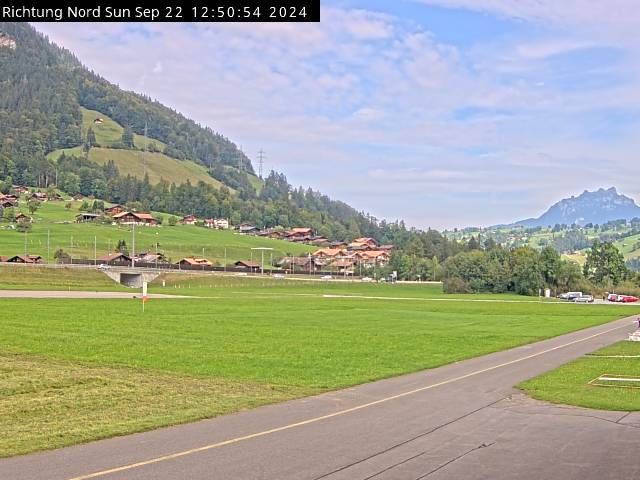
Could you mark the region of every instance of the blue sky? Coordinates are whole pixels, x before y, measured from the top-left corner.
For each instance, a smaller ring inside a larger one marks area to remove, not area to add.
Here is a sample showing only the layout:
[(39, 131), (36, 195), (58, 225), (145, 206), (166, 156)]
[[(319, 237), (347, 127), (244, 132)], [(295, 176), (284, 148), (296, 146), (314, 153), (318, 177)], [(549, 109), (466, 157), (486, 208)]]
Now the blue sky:
[(636, 41), (640, 15), (632, 0), (593, 1), (582, 0), (324, 0), (321, 24), (36, 24), (36, 28), (75, 53), (89, 67), (123, 88), (142, 92), (230, 137), (255, 161), (259, 149), (266, 150), (266, 167), (284, 172), (292, 184), (310, 186), (383, 219), (403, 218), (410, 226), (442, 228), (491, 225), (539, 215), (547, 206), (563, 197), (590, 189), (613, 186), (636, 199), (640, 197), (638, 150), (640, 118), (640, 43)]

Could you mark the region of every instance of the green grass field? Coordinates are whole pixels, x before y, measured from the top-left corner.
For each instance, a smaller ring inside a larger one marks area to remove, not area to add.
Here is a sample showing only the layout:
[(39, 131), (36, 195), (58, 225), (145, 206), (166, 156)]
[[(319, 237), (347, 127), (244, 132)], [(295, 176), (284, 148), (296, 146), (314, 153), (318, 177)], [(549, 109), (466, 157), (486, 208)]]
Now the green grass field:
[[(46, 258), (52, 255), (58, 248), (62, 248), (74, 258), (94, 259), (94, 238), (98, 239), (96, 253), (99, 258), (112, 251), (119, 240), (125, 240), (130, 250), (133, 242), (133, 233), (131, 227), (109, 225), (99, 225), (92, 223), (77, 224), (73, 223), (81, 202), (72, 202), (73, 208), (65, 209), (65, 202), (45, 202), (33, 215), (35, 219), (31, 233), (25, 234), (6, 228), (6, 224), (0, 223), (0, 255), (14, 255), (27, 253), (41, 255)], [(201, 227), (177, 225), (173, 227), (165, 226), (155, 228), (145, 227), (136, 228), (136, 252), (155, 252), (155, 243), (159, 244), (158, 250), (168, 256), (175, 262), (187, 256), (203, 256), (222, 265), (225, 261), (225, 249), (227, 262), (231, 264), (238, 260), (251, 258), (252, 254), (251, 248), (261, 247), (274, 248), (273, 252), (268, 252), (265, 258), (266, 265), (273, 254), (273, 258), (279, 258), (289, 254), (299, 255), (314, 251), (315, 247), (265, 238), (239, 235), (235, 232), (209, 229)], [(20, 207), (24, 213), (29, 214), (23, 202)], [(49, 235), (49, 249), (47, 249), (47, 235)], [(259, 254), (254, 252), (255, 260)]]
[[(124, 129), (121, 125), (103, 113), (81, 107), (82, 119), (82, 130), (85, 135), (89, 128), (93, 129), (96, 139), (97, 145), (104, 147), (112, 147), (121, 143)], [(147, 150), (151, 150), (151, 144), (155, 145), (157, 151), (164, 151), (166, 146), (162, 141), (152, 138), (147, 138), (146, 142)], [(143, 151), (145, 147), (145, 140), (143, 136), (134, 133), (134, 146)], [(96, 118), (102, 118), (104, 123), (100, 124), (93, 123)]]
[[(640, 342), (631, 342), (625, 341), (600, 350), (569, 363), (559, 368), (534, 379), (522, 383), (518, 386), (534, 398), (555, 403), (572, 405), (596, 409), (622, 411), (640, 411), (640, 389), (611, 383), (610, 386), (598, 386), (588, 383), (604, 374), (640, 378)], [(635, 358), (606, 358), (606, 356), (635, 356)], [(630, 330), (634, 329), (630, 323)]]
[(640, 249), (635, 248), (637, 244), (640, 244), (640, 233), (639, 235), (631, 236), (615, 242), (615, 246), (622, 252), (626, 260), (629, 260), (635, 258), (640, 257)]
[[(90, 149), (89, 160), (99, 164), (106, 164), (109, 160), (113, 160), (121, 175), (131, 175), (138, 178), (144, 178), (145, 170), (149, 177), (150, 183), (155, 184), (159, 183), (162, 179), (179, 184), (186, 183), (188, 179), (194, 185), (201, 181), (217, 187), (221, 186), (221, 182), (209, 176), (204, 166), (185, 160), (178, 160), (158, 152), (149, 152), (145, 154), (138, 150), (131, 150), (97, 147)], [(63, 152), (67, 155), (84, 156), (80, 147), (57, 150), (48, 155), (55, 161)]]
[[(471, 302), (435, 300), (443, 295), (438, 285), (385, 285), (309, 282), (212, 276), (192, 281), (191, 290), (209, 298), (148, 301), (143, 315), (139, 300), (77, 300), (1, 299), (0, 336), (0, 360), (4, 374), (1, 385), (0, 414), (5, 441), (0, 444), (0, 456), (12, 455), (199, 419), (263, 404), (316, 393), (437, 366), (542, 339), (605, 322), (639, 309), (534, 302), (506, 303), (510, 298), (495, 297), (498, 301)], [(151, 290), (184, 294), (188, 289), (186, 276), (173, 279), (183, 287), (178, 291), (168, 278), (167, 287), (155, 286)], [(337, 294), (387, 298), (338, 298)]]

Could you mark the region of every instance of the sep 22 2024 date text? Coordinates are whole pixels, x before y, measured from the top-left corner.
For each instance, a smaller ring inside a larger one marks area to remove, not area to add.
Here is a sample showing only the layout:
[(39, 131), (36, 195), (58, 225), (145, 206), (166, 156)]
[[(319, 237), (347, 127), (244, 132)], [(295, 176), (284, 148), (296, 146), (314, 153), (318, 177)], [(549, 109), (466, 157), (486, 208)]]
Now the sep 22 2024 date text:
[(3, 20), (54, 21), (80, 21), (84, 20), (107, 21), (111, 20), (168, 21), (241, 21), (245, 20), (256, 21), (306, 21), (312, 18), (306, 5), (280, 5), (272, 4), (244, 6), (234, 4), (226, 6), (164, 6), (155, 8), (137, 7), (128, 7), (98, 6), (91, 8), (74, 7), (58, 8), (17, 7), (3, 6), (0, 10)]

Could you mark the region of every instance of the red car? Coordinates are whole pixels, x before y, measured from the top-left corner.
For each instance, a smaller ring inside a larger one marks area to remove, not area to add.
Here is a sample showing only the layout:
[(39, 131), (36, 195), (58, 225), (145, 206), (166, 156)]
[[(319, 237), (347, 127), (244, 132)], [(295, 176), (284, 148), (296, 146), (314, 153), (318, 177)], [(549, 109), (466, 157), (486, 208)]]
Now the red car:
[(619, 301), (623, 303), (633, 303), (638, 302), (639, 298), (634, 296), (627, 295), (623, 295), (620, 297), (622, 297)]

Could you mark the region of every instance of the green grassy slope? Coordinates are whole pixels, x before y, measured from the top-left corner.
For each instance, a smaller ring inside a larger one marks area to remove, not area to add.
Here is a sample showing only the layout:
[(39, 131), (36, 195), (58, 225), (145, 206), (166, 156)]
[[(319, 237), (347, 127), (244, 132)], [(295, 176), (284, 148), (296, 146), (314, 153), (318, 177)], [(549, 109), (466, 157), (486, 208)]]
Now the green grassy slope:
[[(27, 253), (47, 256), (47, 234), (49, 233), (49, 251), (51, 256), (60, 247), (76, 258), (94, 258), (94, 238), (97, 239), (97, 257), (103, 256), (122, 239), (131, 248), (133, 240), (131, 227), (108, 225), (99, 225), (91, 223), (79, 224), (73, 223), (81, 202), (72, 202), (72, 209), (65, 209), (65, 202), (45, 202), (34, 215), (35, 220), (32, 231), (26, 235), (7, 228), (7, 224), (0, 223), (0, 255), (9, 255), (24, 254), (26, 245)], [(202, 256), (204, 248), (204, 257), (223, 265), (225, 256), (229, 264), (241, 259), (250, 259), (252, 254), (251, 248), (260, 247), (273, 248), (272, 257), (277, 258), (290, 254), (304, 254), (314, 250), (314, 247), (277, 240), (240, 235), (233, 231), (212, 230), (201, 227), (176, 225), (175, 227), (163, 226), (155, 228), (151, 227), (136, 227), (136, 252), (154, 252), (156, 241), (159, 245), (159, 250), (175, 261), (186, 256)], [(26, 206), (22, 203), (21, 211), (28, 212)]]
[[(93, 128), (98, 146), (107, 147), (112, 147), (121, 143), (122, 136), (124, 129), (121, 125), (106, 115), (94, 110), (91, 110), (81, 107), (82, 119), (82, 130), (85, 135), (89, 128)], [(148, 138), (146, 142), (148, 150), (151, 150), (151, 144), (155, 145), (156, 149), (161, 152), (165, 150), (166, 145), (162, 142), (156, 139)], [(134, 144), (137, 149), (143, 150), (145, 147), (145, 141), (143, 136), (134, 133)], [(96, 118), (101, 118), (104, 122), (100, 124), (93, 123)]]
[[(138, 150), (130, 150), (95, 147), (90, 150), (89, 159), (99, 164), (105, 164), (112, 159), (123, 176), (129, 174), (138, 178), (144, 178), (145, 171), (149, 175), (149, 179), (152, 184), (156, 184), (162, 179), (179, 184), (185, 183), (188, 179), (192, 184), (196, 184), (200, 181), (219, 187), (223, 184), (211, 177), (203, 166), (190, 161), (181, 161), (157, 152), (150, 152), (144, 153)], [(83, 152), (80, 147), (63, 149), (50, 153), (49, 157), (55, 160), (64, 152), (68, 155), (82, 156)]]

